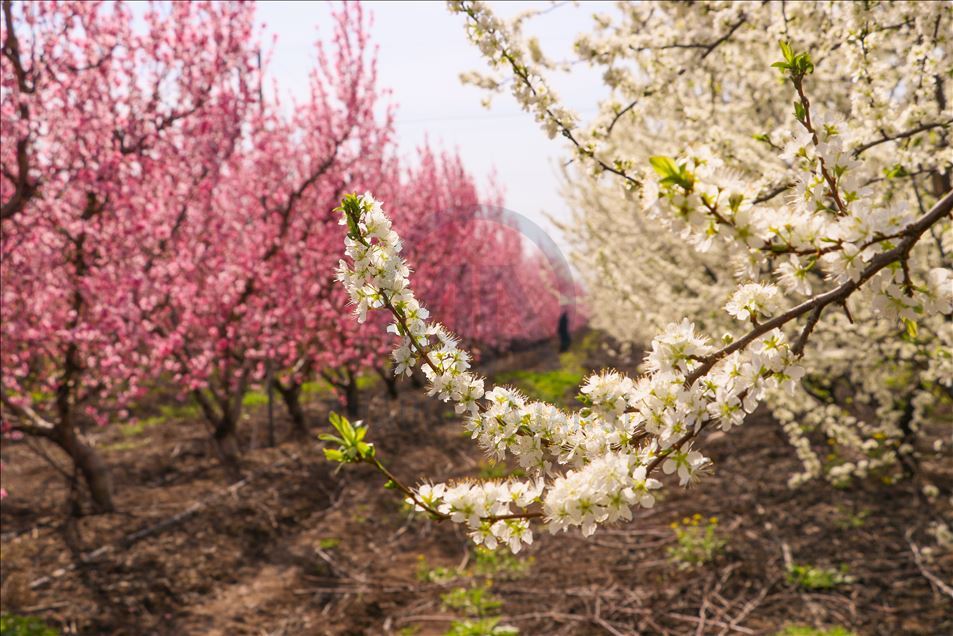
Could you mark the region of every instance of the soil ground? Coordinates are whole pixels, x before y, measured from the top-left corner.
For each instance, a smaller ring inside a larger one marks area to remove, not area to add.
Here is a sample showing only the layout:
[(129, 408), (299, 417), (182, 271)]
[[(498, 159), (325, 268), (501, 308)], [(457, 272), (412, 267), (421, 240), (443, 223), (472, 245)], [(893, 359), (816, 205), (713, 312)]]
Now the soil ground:
[[(334, 471), (314, 438), (246, 451), (240, 481), (231, 484), (208, 448), (206, 427), (191, 417), (172, 418), (128, 438), (114, 426), (94, 433), (115, 476), (119, 513), (65, 520), (66, 479), (21, 441), (3, 444), (3, 484), (11, 493), (2, 505), (2, 611), (40, 617), (66, 634), (443, 634), (468, 612), (494, 617), (526, 634), (775, 634), (786, 626), (843, 627), (857, 634), (953, 634), (953, 601), (940, 587), (953, 579), (953, 555), (939, 553), (929, 559), (921, 550), (933, 542), (924, 530), (939, 514), (909, 481), (889, 486), (860, 483), (844, 490), (817, 483), (792, 491), (785, 482), (799, 464), (775, 422), (758, 412), (739, 429), (709, 435), (703, 443), (717, 469), (689, 491), (671, 487), (663, 500), (628, 524), (606, 528), (587, 540), (575, 534), (542, 535), (516, 559), (474, 554), (460, 528), (411, 516), (374, 470), (363, 466)], [(447, 408), (404, 384), (398, 401), (388, 400), (381, 386), (365, 389), (364, 414), (381, 457), (406, 481), (497, 474), (504, 468), (487, 464)], [(690, 568), (668, 556), (677, 539), (670, 524), (694, 515), (718, 518), (718, 533), (727, 543), (712, 561)], [(560, 366), (552, 345), (547, 344), (486, 364), (488, 375), (515, 369), (548, 370)], [(797, 586), (786, 574), (791, 563), (839, 573), (845, 578), (830, 588)], [(325, 427), (333, 396), (313, 395), (306, 406), (315, 432)], [(927, 467), (945, 502), (951, 497), (953, 466)], [(454, 593), (484, 590), (494, 603), (453, 603)], [(251, 409), (243, 430), (263, 430), (264, 408)], [(601, 351), (588, 351), (585, 366), (599, 367), (606, 361)], [(288, 434), (280, 405), (276, 405), (279, 440)]]

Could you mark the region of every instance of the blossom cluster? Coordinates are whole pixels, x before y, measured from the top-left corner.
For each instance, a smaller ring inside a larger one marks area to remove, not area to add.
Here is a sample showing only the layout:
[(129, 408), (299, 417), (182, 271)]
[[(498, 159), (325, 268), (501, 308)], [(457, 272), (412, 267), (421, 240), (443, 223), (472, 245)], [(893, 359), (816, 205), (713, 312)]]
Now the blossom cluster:
[[(767, 401), (805, 466), (791, 484), (822, 476), (832, 481), (913, 470), (919, 457), (949, 446), (947, 422), (953, 377), (949, 320), (953, 278), (953, 226), (947, 213), (905, 255), (882, 269), (870, 265), (900, 244), (908, 227), (948, 193), (953, 156), (950, 82), (953, 10), (949, 3), (652, 3), (621, 3), (612, 15), (594, 14), (591, 28), (576, 37), (572, 61), (600, 69), (608, 94), (589, 123), (576, 121), (569, 149), (576, 159), (563, 190), (578, 213), (571, 229), (577, 263), (590, 291), (593, 325), (604, 329), (626, 348), (648, 343), (666, 324), (686, 317), (709, 333), (725, 333), (725, 342), (735, 339), (739, 323), (763, 322), (779, 315), (775, 307), (790, 307), (850, 283), (860, 285), (861, 293), (840, 302), (812, 327), (812, 337), (803, 344), (806, 376), (794, 395), (772, 390)], [(470, 39), (488, 52), (489, 72), (469, 74), (495, 92), (511, 82), (545, 86), (551, 64), (541, 49), (481, 2), (458, 2), (450, 7), (463, 15)], [(499, 57), (502, 46), (515, 59), (531, 59), (532, 74), (522, 74)], [(660, 182), (640, 179), (638, 166), (651, 166)], [(764, 61), (777, 58), (779, 41), (785, 42), (784, 60), (770, 68)], [(507, 36), (489, 46), (485, 25)], [(536, 106), (513, 89), (524, 109)], [(632, 192), (632, 179), (645, 184), (641, 193)], [(796, 123), (789, 126), (792, 96)], [(636, 207), (648, 214), (619, 213)], [(790, 81), (778, 82), (778, 67)]]
[(531, 401), (517, 391), (503, 386), (486, 390), (485, 380), (470, 370), (470, 357), (442, 325), (432, 322), (410, 288), (409, 269), (400, 255), (402, 244), (380, 202), (368, 194), (345, 197), (341, 223), (348, 226), (345, 248), (347, 259), (340, 261), (339, 276), (351, 298), (359, 321), (366, 320), (368, 310), (388, 309), (394, 318), (388, 329), (401, 338), (394, 354), (398, 373), (419, 367), (429, 381), (428, 394), (453, 403), (465, 417), (467, 430), (485, 451), (498, 459), (513, 457), (530, 474), (530, 481), (520, 481), (425, 485), (409, 500), (418, 507), (467, 525), (474, 539), (487, 545), (506, 544), (513, 548), (532, 539), (529, 519), (541, 518), (551, 532), (577, 527), (588, 536), (601, 524), (631, 518), (634, 507), (651, 507), (662, 483), (652, 475), (657, 468), (686, 485), (699, 478), (710, 463), (691, 443), (708, 424), (729, 430), (755, 408), (767, 389), (791, 388), (802, 373), (784, 333), (773, 329), (753, 338), (749, 346), (718, 359), (710, 358), (715, 348), (686, 321), (669, 325), (653, 342), (647, 361), (653, 371), (635, 380), (615, 371), (592, 375), (579, 390), (587, 407), (570, 413), (546, 403)]
[[(300, 399), (306, 382), (328, 382), (350, 414), (359, 407), (358, 377), (379, 373), (393, 396), (398, 388), (389, 370), (390, 340), (377, 323), (358, 325), (346, 314), (347, 296), (334, 280), (339, 234), (333, 209), (346, 189), (371, 187), (412, 212), (394, 220), (413, 246), (408, 256), (423, 280), (416, 290), (440, 319), (484, 349), (548, 336), (563, 309), (556, 291), (524, 302), (519, 290), (542, 287), (561, 290), (564, 277), (529, 254), (501, 219), (498, 192), (483, 189), (457, 155), (423, 146), (409, 157), (396, 146), (392, 105), (378, 85), (368, 14), (360, 3), (342, 3), (330, 13), (326, 39), (315, 48), (306, 98), (286, 109), (272, 85), (267, 57), (262, 60), (253, 3), (155, 2), (137, 12), (124, 4), (72, 1), (4, 4), (0, 66), (0, 222), (0, 414), (2, 439), (21, 433), (44, 438), (87, 466), (82, 478), (106, 484), (108, 462), (96, 461), (96, 447), (84, 441), (91, 422), (103, 425), (135, 416), (143, 394), (159, 385), (197, 403), (219, 458), (234, 469), (240, 462), (243, 399), (255, 385), (285, 403), (296, 438), (310, 433)], [(501, 266), (513, 274), (498, 293)], [(103, 510), (112, 507), (106, 488), (99, 490)], [(494, 296), (473, 308), (469, 299)], [(267, 443), (278, 443), (270, 425)]]

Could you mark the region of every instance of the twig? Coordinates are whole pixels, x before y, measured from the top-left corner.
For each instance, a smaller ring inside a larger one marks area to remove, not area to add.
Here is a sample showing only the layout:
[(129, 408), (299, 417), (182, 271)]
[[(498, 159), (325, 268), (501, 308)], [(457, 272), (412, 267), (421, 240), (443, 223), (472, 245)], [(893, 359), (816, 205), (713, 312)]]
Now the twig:
[(918, 546), (912, 542), (911, 537), (912, 532), (908, 530), (905, 537), (911, 549), (914, 559), (914, 561), (922, 575), (931, 583), (931, 586), (945, 594), (953, 599), (953, 588), (942, 580), (935, 574), (929, 571), (925, 566)]
[(732, 630), (737, 631), (744, 629), (737, 625), (746, 618), (765, 598), (770, 588), (770, 585), (764, 587), (756, 597), (744, 605), (740, 613), (730, 620), (721, 634), (725, 634)]
[[(729, 631), (734, 631), (746, 634), (754, 634), (758, 633), (751, 629), (715, 620), (710, 620), (711, 624), (716, 626), (725, 628)], [(689, 622), (698, 623), (702, 621), (697, 617), (671, 612), (670, 611), (667, 615), (678, 620)]]

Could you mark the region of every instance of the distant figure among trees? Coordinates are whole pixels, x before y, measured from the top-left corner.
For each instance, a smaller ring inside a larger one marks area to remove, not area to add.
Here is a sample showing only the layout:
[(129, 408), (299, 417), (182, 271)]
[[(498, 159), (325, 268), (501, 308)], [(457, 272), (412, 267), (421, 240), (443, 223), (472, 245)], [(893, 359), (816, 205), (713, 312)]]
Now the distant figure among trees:
[(559, 338), (560, 344), (559, 349), (560, 353), (568, 351), (571, 345), (571, 337), (569, 327), (569, 315), (567, 310), (563, 310), (559, 318), (557, 329), (557, 333)]

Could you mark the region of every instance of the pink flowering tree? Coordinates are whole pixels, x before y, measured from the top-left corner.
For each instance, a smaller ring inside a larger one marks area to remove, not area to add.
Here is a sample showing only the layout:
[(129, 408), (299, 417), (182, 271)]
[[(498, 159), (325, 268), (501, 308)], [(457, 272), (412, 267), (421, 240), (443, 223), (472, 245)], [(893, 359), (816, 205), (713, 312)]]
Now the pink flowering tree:
[(96, 510), (114, 509), (108, 468), (84, 435), (88, 425), (106, 423), (138, 391), (149, 368), (149, 334), (141, 327), (139, 303), (148, 303), (138, 272), (149, 268), (167, 244), (183, 202), (194, 196), (236, 137), (251, 61), (252, 11), (246, 6), (226, 4), (175, 4), (167, 9), (151, 5), (145, 14), (146, 29), (134, 30), (130, 9), (122, 4), (76, 2), (3, 4), (0, 71), (2, 126), (2, 251), (0, 255), (2, 322), (2, 417), (9, 430), (49, 440), (66, 454), (89, 491)]
[[(276, 301), (283, 320), (272, 332), (282, 365), (274, 386), (283, 399), (297, 431), (305, 433), (304, 413), (300, 403), (301, 386), (308, 378), (319, 377), (331, 385), (349, 414), (355, 416), (359, 411), (358, 375), (375, 372), (383, 379), (392, 398), (397, 394), (396, 381), (387, 363), (394, 337), (383, 330), (387, 324), (378, 317), (363, 325), (343, 317), (349, 298), (335, 281), (340, 230), (336, 215), (331, 215), (317, 229), (312, 225), (308, 237), (310, 248), (295, 251), (296, 276), (283, 278), (284, 285), (273, 288), (280, 297)], [(419, 149), (415, 162), (404, 169), (395, 157), (368, 157), (352, 170), (354, 184), (358, 189), (373, 188), (389, 192), (395, 197), (413, 198), (425, 210), (435, 210), (441, 221), (435, 227), (431, 218), (409, 217), (401, 221), (421, 234), (429, 232), (439, 236), (458, 231), (481, 204), (473, 176), (467, 172), (457, 157), (436, 155), (427, 147)], [(454, 289), (460, 285), (459, 265), (468, 257), (466, 253), (445, 249), (438, 253), (421, 250), (425, 266), (442, 274), (443, 285), (437, 290)], [(319, 205), (322, 210), (333, 210), (335, 203), (323, 200)]]
[[(358, 309), (358, 319), (376, 309), (388, 316), (400, 337), (398, 373), (419, 366), (429, 379), (429, 395), (454, 404), (472, 437), (491, 458), (511, 458), (527, 472), (527, 478), (406, 484), (386, 467), (369, 439), (367, 427), (334, 415), (325, 455), (334, 462), (371, 464), (422, 514), (465, 526), (474, 541), (491, 549), (504, 544), (516, 553), (542, 528), (552, 533), (575, 530), (588, 537), (603, 525), (632, 519), (634, 510), (652, 507), (666, 485), (686, 486), (704, 477), (712, 464), (702, 445), (709, 430), (731, 431), (773, 393), (795, 393), (814, 360), (830, 354), (813, 348), (828, 323), (865, 314), (891, 331), (882, 342), (890, 353), (900, 341), (917, 339), (919, 325), (948, 324), (953, 304), (953, 287), (946, 257), (953, 200), (947, 170), (923, 169), (947, 184), (928, 195), (913, 182), (914, 200), (905, 200), (892, 180), (910, 175), (901, 164), (888, 171), (863, 151), (948, 125), (927, 120), (930, 109), (915, 101), (943, 87), (939, 75), (904, 93), (889, 82), (884, 110), (893, 121), (912, 114), (916, 127), (893, 135), (881, 129), (867, 142), (827, 110), (847, 107), (867, 121), (871, 92), (842, 68), (856, 61), (868, 69), (866, 34), (896, 30), (910, 66), (891, 49), (877, 52), (885, 68), (903, 67), (908, 77), (934, 73), (943, 7), (925, 25), (914, 19), (898, 23), (891, 12), (909, 10), (907, 6), (808, 4), (808, 10), (834, 11), (837, 42), (818, 59), (785, 40), (771, 69), (770, 87), (784, 86), (783, 100), (773, 100), (767, 90), (742, 91), (737, 99), (754, 101), (755, 110), (794, 103), (794, 109), (770, 136), (760, 134), (781, 157), (785, 182), (773, 193), (759, 194), (760, 164), (722, 144), (723, 156), (688, 148), (673, 156), (653, 154), (641, 166), (620, 154), (608, 136), (617, 119), (659, 92), (683, 102), (670, 75), (660, 91), (644, 91), (628, 69), (647, 75), (647, 66), (620, 65), (607, 70), (605, 81), (640, 90), (630, 107), (608, 100), (600, 125), (584, 131), (548, 88), (538, 45), (521, 39), (522, 15), (510, 23), (500, 20), (484, 2), (451, 2), (451, 9), (464, 15), (469, 36), (494, 67), (512, 72), (507, 85), (550, 135), (562, 134), (588, 168), (621, 186), (627, 203), (646, 202), (655, 223), (701, 254), (713, 248), (741, 256), (736, 283), (723, 309), (734, 320), (722, 336), (690, 318), (667, 324), (653, 337), (640, 378), (605, 369), (588, 377), (579, 389), (584, 407), (571, 412), (532, 400), (509, 387), (491, 387), (471, 367), (471, 357), (449, 330), (433, 320), (415, 294), (402, 253), (403, 243), (382, 203), (368, 194), (345, 196), (341, 208), (347, 227), (340, 278)], [(760, 44), (766, 30), (749, 16), (776, 7), (725, 5), (740, 14), (728, 34), (711, 44), (661, 46), (701, 50), (701, 60), (751, 19), (747, 35)], [(590, 45), (593, 59), (616, 61), (615, 51), (632, 52), (633, 30), (628, 28), (602, 49)], [(617, 235), (631, 209), (621, 204), (612, 209), (615, 223), (591, 229)], [(939, 346), (933, 377), (947, 385), (949, 355)], [(824, 103), (838, 82), (850, 85), (842, 105)], [(648, 43), (666, 42), (672, 14), (661, 13), (662, 33)], [(734, 117), (729, 124), (751, 139), (750, 119)], [(655, 109), (646, 115), (656, 132), (666, 111)], [(703, 4), (698, 23), (710, 28), (710, 7)], [(743, 47), (745, 63), (769, 65)], [(707, 129), (714, 116), (692, 109)], [(864, 30), (839, 29), (858, 17)], [(855, 346), (871, 355), (873, 340)], [(677, 3), (678, 11), (696, 11), (697, 6)], [(651, 153), (653, 137), (638, 140)], [(672, 123), (679, 128), (692, 117), (678, 117)], [(774, 199), (789, 189), (793, 195), (784, 201)], [(695, 268), (704, 275), (706, 262), (698, 260)], [(927, 26), (934, 40), (926, 39), (920, 26)], [(924, 158), (943, 161), (939, 151)], [(592, 44), (580, 38), (577, 50)], [(834, 73), (837, 81), (817, 81)], [(785, 37), (789, 13), (782, 16)]]
[(380, 191), (395, 201), (394, 227), (405, 240), (408, 264), (419, 282), (419, 294), (435, 317), (475, 347), (504, 348), (518, 340), (538, 340), (551, 337), (556, 329), (561, 306), (573, 292), (568, 270), (558, 271), (542, 252), (529, 242), (520, 225), (525, 220), (502, 208), (502, 194), (491, 190), (482, 195), (458, 156), (435, 154), (426, 147), (419, 152), (419, 164), (408, 172), (398, 192)]
[(359, 5), (344, 5), (335, 13), (331, 52), (319, 45), (306, 99), (285, 109), (276, 96), (260, 102), (250, 113), (239, 148), (227, 161), (224, 178), (216, 182), (208, 198), (198, 199), (189, 211), (187, 225), (167, 255), (168, 262), (150, 282), (165, 300), (153, 317), (166, 372), (197, 402), (212, 432), (215, 449), (225, 465), (235, 470), (241, 451), (237, 434), (243, 399), (250, 385), (264, 381), (269, 366), (292, 366), (294, 335), (312, 325), (289, 308), (289, 303), (319, 311), (322, 290), (330, 287), (308, 277), (313, 269), (301, 270), (303, 265), (331, 272), (330, 252), (322, 246), (322, 233), (331, 224), (332, 203), (351, 182), (360, 164), (373, 164), (390, 138), (390, 114), (381, 122), (374, 116), (380, 94), (376, 85), (375, 55), (367, 38), (367, 21)]

